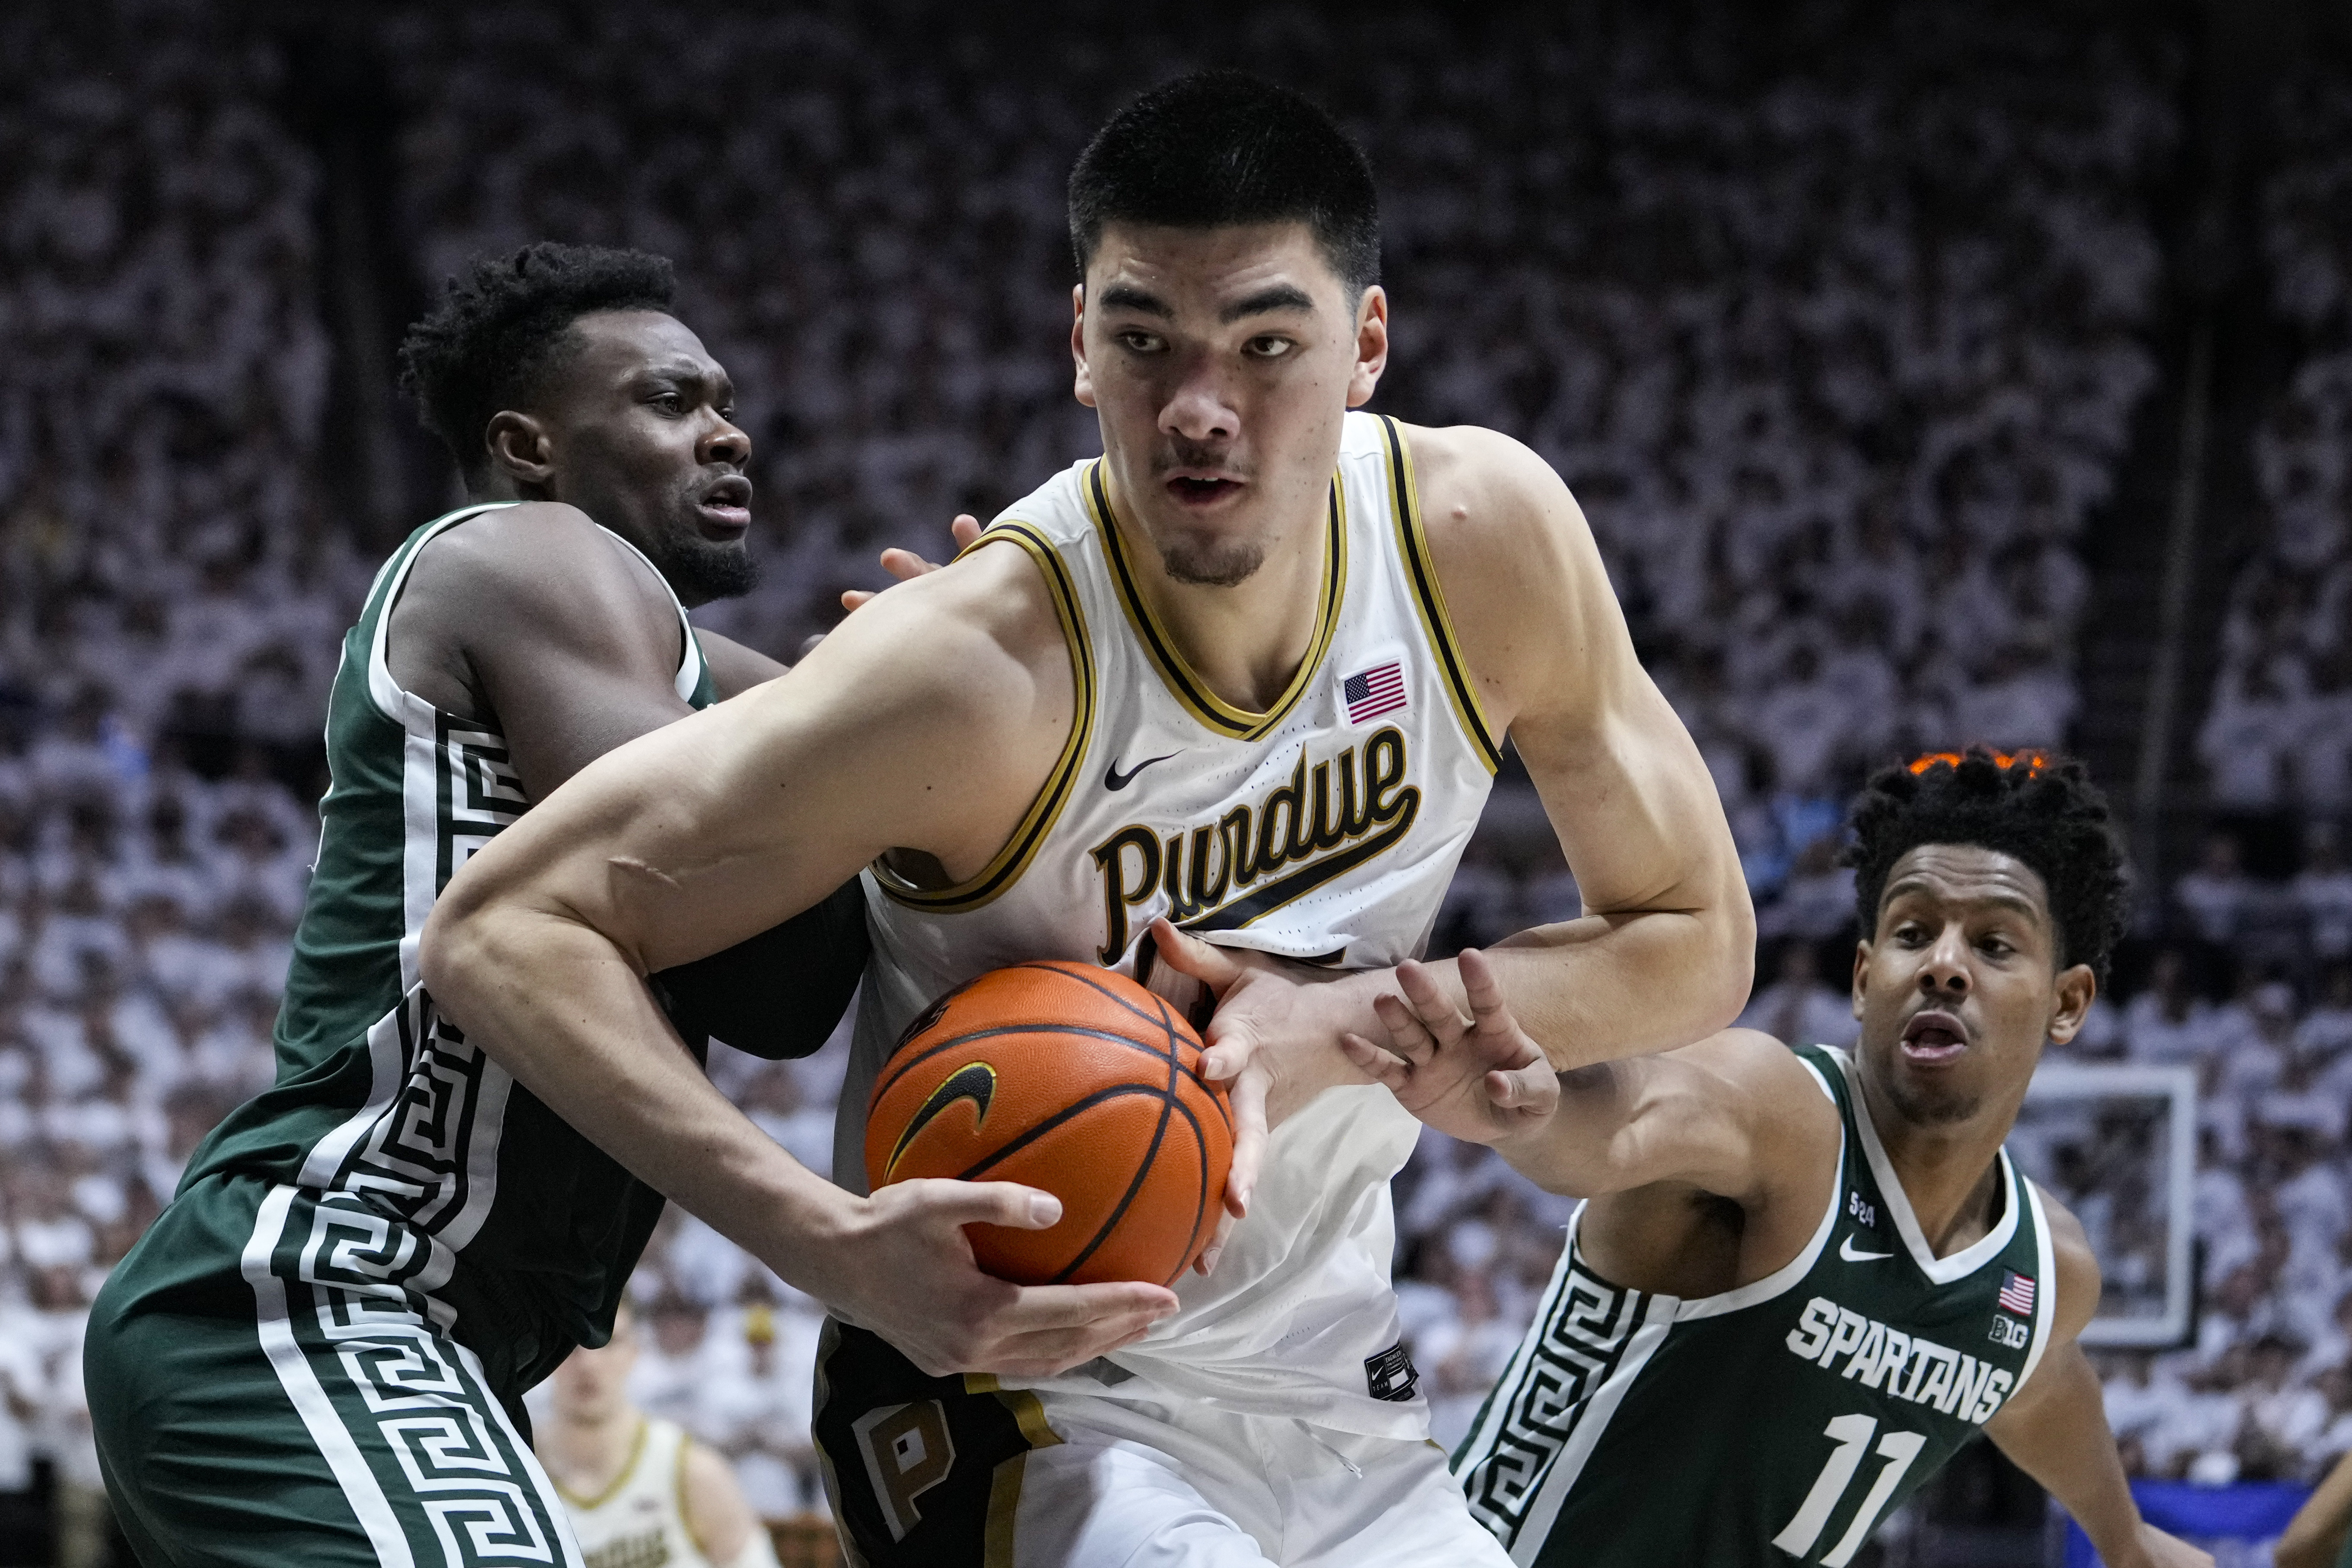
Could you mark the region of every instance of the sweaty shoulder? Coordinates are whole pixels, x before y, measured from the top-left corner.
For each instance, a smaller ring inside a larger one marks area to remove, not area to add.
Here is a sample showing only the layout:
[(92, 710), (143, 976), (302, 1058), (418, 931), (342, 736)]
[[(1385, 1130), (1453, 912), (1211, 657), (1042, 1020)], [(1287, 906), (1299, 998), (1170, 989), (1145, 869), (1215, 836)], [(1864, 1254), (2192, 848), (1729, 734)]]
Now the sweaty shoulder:
[(386, 653), (399, 684), (448, 711), (483, 717), (483, 665), (530, 649), (579, 647), (625, 667), (640, 664), (665, 681), (682, 653), (682, 633), (671, 597), (649, 567), (576, 507), (558, 503), (525, 503), (480, 514), (436, 535), (419, 550), (394, 612)]
[(1540, 455), (1508, 435), (1477, 426), (1405, 427), (1428, 541), (1457, 637), (1480, 684), (1480, 697), (1501, 728), (1517, 716), (1555, 711), (1597, 688), (1593, 677), (1633, 657), (1630, 640), (1585, 517), (1565, 484)]

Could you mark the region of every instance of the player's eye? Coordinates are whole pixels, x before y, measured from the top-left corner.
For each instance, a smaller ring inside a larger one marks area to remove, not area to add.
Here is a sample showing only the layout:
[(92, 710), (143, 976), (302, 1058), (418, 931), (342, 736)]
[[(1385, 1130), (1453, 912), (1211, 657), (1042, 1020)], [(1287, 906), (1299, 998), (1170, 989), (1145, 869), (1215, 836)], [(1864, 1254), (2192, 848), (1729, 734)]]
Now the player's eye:
[(1252, 339), (1245, 346), (1245, 352), (1255, 358), (1268, 360), (1283, 357), (1297, 346), (1292, 340), (1285, 338), (1268, 335)]
[(1156, 351), (1160, 346), (1160, 341), (1157, 335), (1130, 328), (1117, 333), (1117, 340), (1130, 351), (1138, 353), (1149, 353)]
[(673, 390), (657, 393), (650, 400), (654, 405), (668, 413), (681, 413), (685, 406), (684, 400), (678, 392)]

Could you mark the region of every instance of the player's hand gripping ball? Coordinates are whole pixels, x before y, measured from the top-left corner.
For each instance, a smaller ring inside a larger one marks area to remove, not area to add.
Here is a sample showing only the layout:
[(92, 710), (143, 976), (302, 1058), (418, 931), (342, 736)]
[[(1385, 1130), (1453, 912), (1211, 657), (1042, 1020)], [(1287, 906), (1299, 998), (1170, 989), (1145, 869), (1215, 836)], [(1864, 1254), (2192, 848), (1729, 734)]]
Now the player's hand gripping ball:
[(1167, 1002), (1128, 977), (1079, 962), (1029, 962), (992, 971), (940, 998), (914, 1020), (884, 1066), (870, 1097), (865, 1155), (869, 1189), (919, 1176), (1017, 1182), (1054, 1193), (1064, 1204), (1061, 1220), (1042, 1231), (976, 1224), (966, 1228), (981, 1270), (1020, 1284), (1140, 1281), (1172, 1285), (1209, 1241), (1216, 1227), (1233, 1146), (1225, 1095), (1198, 1077), (1202, 1042)]

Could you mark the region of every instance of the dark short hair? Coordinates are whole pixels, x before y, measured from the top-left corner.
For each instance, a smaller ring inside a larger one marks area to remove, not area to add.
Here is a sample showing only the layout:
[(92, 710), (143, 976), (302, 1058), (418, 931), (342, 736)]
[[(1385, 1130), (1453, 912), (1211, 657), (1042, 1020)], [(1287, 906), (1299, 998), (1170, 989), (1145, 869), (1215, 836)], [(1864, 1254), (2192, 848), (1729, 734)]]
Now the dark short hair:
[(1068, 181), (1068, 214), (1074, 254), (1082, 278), (1106, 225), (1119, 222), (1188, 228), (1298, 221), (1307, 224), (1333, 269), (1355, 297), (1380, 280), (1378, 197), (1366, 157), (1324, 110), (1299, 93), (1241, 71), (1221, 68), (1181, 77), (1141, 95), (1111, 118), (1083, 151)]
[(673, 267), (666, 257), (633, 250), (539, 242), (500, 257), (475, 257), (461, 277), (452, 277), (431, 311), (409, 328), (398, 350), (399, 385), (417, 404), (421, 422), (448, 447), (469, 483), (480, 479), (488, 467), (484, 435), (494, 414), (526, 403), (569, 358), (571, 325), (583, 315), (604, 310), (669, 310), (675, 287)]
[(2109, 955), (2126, 925), (2129, 894), (2125, 850), (2109, 806), (2081, 762), (2032, 751), (2003, 755), (1973, 747), (1966, 754), (1937, 753), (1884, 769), (1870, 779), (1851, 814), (1853, 839), (1842, 860), (1855, 870), (1856, 907), (1864, 934), (1874, 932), (1888, 876), (1900, 857), (1922, 844), (1969, 844), (2012, 856), (2039, 873), (2046, 889), (2062, 967), (2086, 963), (2104, 985)]

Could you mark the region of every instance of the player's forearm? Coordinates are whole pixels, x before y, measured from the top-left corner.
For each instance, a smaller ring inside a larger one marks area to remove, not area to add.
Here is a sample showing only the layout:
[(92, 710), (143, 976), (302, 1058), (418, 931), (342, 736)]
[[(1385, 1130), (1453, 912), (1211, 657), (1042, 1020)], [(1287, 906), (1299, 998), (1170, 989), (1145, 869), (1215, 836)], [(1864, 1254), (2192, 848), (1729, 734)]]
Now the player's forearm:
[(664, 1018), (643, 982), (611, 942), (577, 922), (493, 902), (444, 920), (445, 908), (427, 927), (422, 957), (425, 980), (438, 1008), (490, 1057), (576, 1130), (642, 1179), (758, 1256), (784, 1278), (806, 1288), (807, 1265), (837, 1233), (852, 1197), (797, 1163), (718, 1092)]
[(1986, 1428), (2002, 1452), (2050, 1493), (2074, 1519), (2107, 1563), (2123, 1568), (2142, 1563), (2141, 1520), (2105, 1415), (2098, 1377), (2077, 1344), (2066, 1343), (2054, 1350), (2033, 1381), (2053, 1380), (2032, 1391), (2030, 1402), (2002, 1411)]
[(1603, 1062), (1560, 1074), (1560, 1103), (1551, 1116), (1492, 1145), (1511, 1167), (1550, 1193), (1587, 1199), (1617, 1192), (1662, 1177), (1641, 1168), (1634, 1095), (1617, 1064)]
[[(1557, 1070), (1567, 1071), (1597, 1062), (1670, 1050), (1691, 1043), (1728, 1025), (1747, 1000), (1752, 977), (1754, 922), (1744, 896), (1706, 909), (1592, 915), (1520, 932), (1486, 951), (1512, 1012)], [(1450, 962), (1442, 967), (1451, 987), (1460, 986)]]

